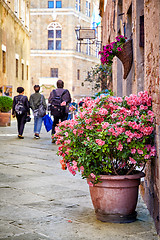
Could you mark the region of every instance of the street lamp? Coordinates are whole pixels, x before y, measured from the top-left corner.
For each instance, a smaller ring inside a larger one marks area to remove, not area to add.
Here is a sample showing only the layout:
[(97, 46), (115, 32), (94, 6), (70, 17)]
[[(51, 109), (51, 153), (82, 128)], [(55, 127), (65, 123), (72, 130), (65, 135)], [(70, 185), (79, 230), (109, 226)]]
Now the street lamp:
[(80, 40), (80, 32), (81, 26), (79, 25), (77, 25), (75, 29), (76, 36), (77, 40)]

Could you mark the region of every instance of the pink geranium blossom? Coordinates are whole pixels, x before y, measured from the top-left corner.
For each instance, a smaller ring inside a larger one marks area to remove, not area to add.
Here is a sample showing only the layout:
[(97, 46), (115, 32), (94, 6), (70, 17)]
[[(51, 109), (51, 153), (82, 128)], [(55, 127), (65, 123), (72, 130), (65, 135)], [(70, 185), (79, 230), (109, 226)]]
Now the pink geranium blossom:
[(91, 182), (90, 182), (87, 184), (91, 187), (93, 187), (93, 183)]
[(105, 143), (105, 141), (103, 141), (100, 139), (96, 139), (96, 143), (100, 146), (103, 146)]
[(129, 157), (129, 161), (130, 160), (132, 164), (136, 164), (137, 163), (133, 158)]

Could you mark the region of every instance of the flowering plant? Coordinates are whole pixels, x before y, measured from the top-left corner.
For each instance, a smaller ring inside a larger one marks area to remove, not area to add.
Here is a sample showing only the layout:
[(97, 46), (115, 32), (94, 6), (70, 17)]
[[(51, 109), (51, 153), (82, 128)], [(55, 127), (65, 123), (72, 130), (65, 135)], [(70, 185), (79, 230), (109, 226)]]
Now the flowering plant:
[(117, 175), (124, 175), (133, 174), (138, 166), (142, 171), (147, 161), (155, 156), (156, 152), (154, 145), (154, 114), (152, 111), (151, 98), (146, 91), (144, 92), (139, 92), (138, 96), (134, 95), (130, 95), (129, 97), (114, 97), (110, 95), (106, 96), (102, 95), (96, 99), (86, 98), (83, 105), (75, 119), (65, 121), (60, 123), (56, 130), (55, 136), (57, 139), (56, 144), (60, 145), (58, 151), (58, 155), (62, 156), (61, 164), (63, 169), (68, 169), (74, 176), (77, 171), (81, 171), (82, 177), (85, 178), (92, 177), (94, 183), (97, 183), (100, 175), (104, 174)]
[(100, 59), (102, 64), (106, 64), (105, 63), (109, 66), (111, 66), (113, 62), (113, 58), (115, 57), (118, 52), (122, 51), (123, 46), (126, 41), (127, 38), (121, 35), (120, 35), (115, 38), (116, 40), (115, 42), (111, 42), (111, 43), (103, 47), (103, 51), (99, 51), (99, 53), (101, 56), (101, 58)]

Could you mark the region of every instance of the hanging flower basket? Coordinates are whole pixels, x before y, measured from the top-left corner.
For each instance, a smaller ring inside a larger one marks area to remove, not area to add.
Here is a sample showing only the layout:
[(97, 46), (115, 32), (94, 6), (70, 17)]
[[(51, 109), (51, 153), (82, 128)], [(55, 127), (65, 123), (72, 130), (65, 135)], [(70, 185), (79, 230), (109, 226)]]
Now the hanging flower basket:
[(131, 69), (133, 60), (133, 52), (132, 45), (132, 41), (131, 37), (130, 39), (126, 41), (127, 38), (121, 35), (120, 35), (116, 37), (116, 41), (109, 44), (103, 47), (103, 51), (99, 51), (99, 53), (101, 56), (101, 58), (100, 59), (102, 64), (106, 64), (109, 66), (111, 66), (113, 62), (113, 58), (116, 56), (120, 59), (123, 64), (124, 68), (124, 74), (123, 78), (126, 79)]
[(124, 74), (123, 78), (126, 79), (131, 69), (133, 60), (133, 54), (132, 43), (132, 39), (130, 39), (124, 43), (122, 50), (117, 53), (116, 52), (116, 56), (120, 59), (123, 64), (124, 68)]

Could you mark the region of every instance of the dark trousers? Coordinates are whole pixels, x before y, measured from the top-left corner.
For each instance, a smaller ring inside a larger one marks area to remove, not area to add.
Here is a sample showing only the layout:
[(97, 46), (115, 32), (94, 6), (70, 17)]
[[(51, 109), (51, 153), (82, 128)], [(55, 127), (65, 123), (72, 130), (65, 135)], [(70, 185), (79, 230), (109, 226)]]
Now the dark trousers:
[(68, 113), (67, 113), (61, 117), (55, 117), (54, 115), (54, 119), (52, 127), (52, 134), (55, 134), (55, 128), (56, 126), (59, 122), (60, 119), (62, 123), (63, 121), (67, 120), (68, 116)]
[(18, 134), (21, 135), (23, 134), (24, 128), (26, 121), (26, 119), (27, 113), (26, 113), (19, 115), (17, 114), (16, 116), (17, 120)]

